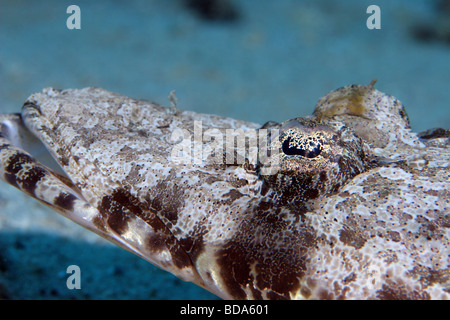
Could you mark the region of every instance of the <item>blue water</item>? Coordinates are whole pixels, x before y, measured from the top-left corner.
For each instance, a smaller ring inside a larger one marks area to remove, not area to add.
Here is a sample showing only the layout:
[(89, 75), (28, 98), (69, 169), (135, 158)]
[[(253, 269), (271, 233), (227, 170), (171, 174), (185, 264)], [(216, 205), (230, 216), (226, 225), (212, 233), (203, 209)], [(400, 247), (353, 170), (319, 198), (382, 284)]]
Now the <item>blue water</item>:
[[(169, 105), (168, 93), (175, 88), (181, 109), (218, 114), (261, 123), (271, 120), (278, 121), (311, 114), (316, 101), (327, 92), (348, 84), (366, 84), (377, 77), (376, 88), (397, 97), (406, 105), (413, 130), (419, 131), (434, 127), (450, 127), (450, 45), (440, 40), (421, 42), (412, 36), (411, 29), (420, 23), (437, 20), (432, 1), (386, 0), (382, 1), (348, 0), (309, 1), (293, 0), (252, 0), (232, 1), (240, 15), (236, 22), (205, 21), (185, 8), (183, 0), (85, 1), (9, 1), (3, 0), (0, 5), (0, 109), (2, 113), (18, 112), (27, 96), (45, 87), (68, 88), (98, 86), (127, 95)], [(84, 240), (85, 234), (68, 223), (60, 222), (54, 213), (43, 208), (2, 184), (0, 194), (0, 233), (0, 295), (2, 285), (10, 298), (141, 298), (146, 299), (213, 298), (208, 292), (167, 275), (136, 257), (113, 247)], [(83, 264), (89, 284), (85, 284), (81, 292), (66, 292), (60, 285), (65, 276), (63, 266), (72, 263)], [(366, 9), (372, 3), (381, 7), (381, 30), (369, 30), (366, 26)], [(81, 30), (68, 30), (66, 8), (73, 3), (81, 8)], [(48, 268), (49, 253), (57, 257)]]

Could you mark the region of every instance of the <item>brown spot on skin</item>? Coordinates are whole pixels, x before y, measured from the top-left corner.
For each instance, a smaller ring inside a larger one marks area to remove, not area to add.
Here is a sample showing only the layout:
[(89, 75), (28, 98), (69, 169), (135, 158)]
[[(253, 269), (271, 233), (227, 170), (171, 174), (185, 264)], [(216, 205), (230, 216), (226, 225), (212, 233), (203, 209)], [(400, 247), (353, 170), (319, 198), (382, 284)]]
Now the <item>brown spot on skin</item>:
[(270, 187), (264, 179), (261, 185), (261, 189), (260, 192), (262, 196), (268, 195), (266, 194), (271, 190)]
[(139, 172), (143, 167), (143, 165), (140, 165), (132, 164), (132, 167), (125, 179), (128, 184), (130, 185), (134, 185), (139, 182), (139, 181), (141, 178), (141, 176)]
[(34, 167), (27, 172), (27, 176), (26, 178), (22, 180), (22, 189), (29, 193), (30, 194), (35, 195), (35, 191), (37, 184), (41, 179), (43, 177), (48, 173), (42, 168), (38, 167)]
[(244, 196), (242, 193), (234, 189), (232, 189), (227, 193), (222, 196), (227, 200), (222, 200), (222, 203), (229, 205), (233, 204), (234, 201)]
[(339, 239), (344, 243), (357, 249), (359, 249), (365, 245), (366, 239), (363, 238), (361, 234), (360, 234), (354, 230), (345, 227), (344, 229), (340, 230)]
[(388, 231), (387, 233), (390, 239), (395, 242), (399, 242), (401, 240), (401, 236), (399, 232), (395, 231)]
[(441, 227), (442, 224), (445, 224), (445, 220), (441, 219), (431, 220), (419, 214), (416, 218), (417, 223), (421, 225), (418, 230), (417, 233), (419, 235), (426, 238), (428, 240), (438, 240), (442, 239), (445, 235), (445, 230), (442, 230)]
[(343, 284), (346, 285), (347, 285), (352, 282), (356, 280), (357, 279), (357, 275), (353, 272), (352, 273), (343, 279)]
[(16, 153), (16, 154), (12, 156), (9, 160), (9, 164), (8, 165), (5, 169), (8, 173), (16, 175), (21, 169), (22, 171), (22, 165), (28, 163), (32, 163), (33, 159), (29, 156), (25, 154), (21, 153)]
[(122, 234), (126, 231), (128, 227), (128, 223), (131, 217), (131, 214), (142, 215), (142, 210), (139, 206), (137, 199), (132, 196), (129, 192), (124, 189), (117, 189), (111, 195), (107, 195), (103, 197), (101, 204), (98, 209), (100, 213), (104, 216), (107, 223), (111, 229), (120, 234)]
[(58, 161), (64, 166), (68, 166), (69, 164), (69, 159), (66, 155), (66, 153), (64, 149), (59, 148), (56, 151), (57, 156), (58, 154)]
[(383, 284), (382, 288), (376, 292), (376, 297), (381, 300), (428, 300), (431, 298), (427, 292), (420, 292), (416, 290), (409, 291), (404, 285), (398, 285), (394, 284), (390, 286), (386, 284)]
[(177, 268), (182, 269), (187, 267), (194, 268), (191, 258), (184, 249), (178, 242), (168, 229), (161, 229), (155, 234), (150, 236), (147, 240), (148, 250), (155, 252), (159, 252), (166, 249), (170, 252), (173, 263)]
[(345, 300), (346, 298), (347, 293), (352, 290), (349, 288), (351, 287), (347, 287), (347, 286), (343, 288), (342, 288), (340, 293), (337, 297), (337, 300)]
[(222, 179), (218, 177), (212, 175), (208, 177), (205, 180), (206, 183), (208, 184), (212, 184), (218, 181), (222, 181)]
[(242, 221), (234, 239), (228, 242), (218, 254), (218, 262), (221, 268), (220, 273), (231, 296), (237, 299), (243, 299), (247, 297), (243, 289), (247, 286), (251, 289), (256, 298), (262, 298), (261, 292), (266, 290), (269, 298), (274, 299), (290, 299), (290, 293), (300, 289), (300, 279), (305, 275), (308, 248), (314, 246), (316, 242), (313, 229), (305, 224), (298, 223), (294, 225), (282, 214), (273, 209), (273, 203), (261, 202), (257, 207), (244, 214), (249, 218)]
[(332, 300), (334, 297), (332, 293), (327, 291), (324, 289), (322, 289), (318, 294), (318, 299), (323, 300)]
[(98, 209), (107, 225), (118, 234), (122, 234), (127, 231), (129, 222), (136, 217), (140, 218), (152, 227), (154, 233), (147, 238), (147, 245), (149, 250), (155, 252), (167, 249), (170, 253), (175, 266), (179, 268), (192, 267), (192, 262), (190, 258), (167, 227), (155, 213), (155, 211), (149, 206), (147, 202), (142, 202), (134, 196), (125, 188), (120, 188), (115, 190), (111, 195), (107, 195), (103, 197), (101, 204)]
[(107, 232), (107, 230), (104, 219), (103, 218), (101, 215), (96, 215), (92, 220), (93, 225), (99, 230), (105, 232)]
[(425, 288), (436, 283), (440, 284), (444, 284), (450, 281), (450, 269), (442, 269), (434, 270), (430, 268), (422, 266), (415, 266), (409, 273), (413, 276), (418, 276), (420, 277), (419, 281), (422, 283)]
[(166, 182), (159, 182), (152, 190), (154, 195), (151, 200), (149, 195), (147, 200), (150, 204), (152, 209), (160, 215), (165, 218), (169, 220), (172, 224), (176, 224), (178, 217), (178, 210), (184, 206), (185, 197), (183, 188), (175, 184), (170, 184)]
[(341, 192), (339, 195), (340, 197), (345, 198), (349, 197), (350, 195), (351, 194), (347, 191), (343, 191), (345, 192)]
[(148, 237), (146, 241), (148, 245), (148, 247), (152, 249), (152, 251), (158, 252), (159, 251), (166, 249), (166, 238), (159, 235), (152, 235)]
[(236, 188), (240, 188), (248, 184), (248, 181), (246, 179), (242, 179), (238, 178), (240, 179), (232, 180), (228, 183), (231, 183), (229, 184)]
[(55, 206), (65, 209), (69, 211), (72, 211), (74, 206), (74, 202), (76, 198), (74, 195), (61, 192), (58, 196), (53, 202)]
[(445, 197), (445, 195), (449, 192), (446, 190), (428, 190), (424, 191), (425, 194), (437, 197)]
[(23, 170), (25, 164), (36, 164), (33, 158), (25, 154), (21, 153), (17, 153), (9, 159), (9, 163), (5, 170), (5, 178), (8, 182), (14, 186), (18, 187), (29, 194), (34, 195), (37, 184), (47, 173), (45, 169), (35, 166), (30, 166), (29, 170), (24, 171), (19, 175), (18, 173)]
[(445, 228), (450, 228), (450, 214), (448, 214), (443, 217), (439, 218), (438, 219), (437, 223), (441, 226)]

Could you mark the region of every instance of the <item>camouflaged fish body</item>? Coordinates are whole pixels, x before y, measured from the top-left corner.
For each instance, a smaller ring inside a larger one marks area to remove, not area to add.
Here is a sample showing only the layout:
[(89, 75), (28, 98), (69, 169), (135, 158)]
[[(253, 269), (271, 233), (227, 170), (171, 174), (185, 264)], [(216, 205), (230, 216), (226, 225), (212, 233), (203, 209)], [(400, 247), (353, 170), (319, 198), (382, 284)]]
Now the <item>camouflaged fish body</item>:
[[(384, 298), (450, 298), (449, 243), (449, 165), (450, 153), (448, 137), (438, 136), (423, 140), (410, 131), (406, 112), (398, 100), (375, 89), (371, 86), (348, 86), (332, 92), (319, 100), (313, 116), (294, 119), (281, 124), (269, 123), (265, 126), (218, 116), (184, 111), (126, 97), (97, 88), (61, 91), (49, 88), (31, 96), (26, 102), (21, 115), (3, 115), (0, 154), (1, 169), (4, 180), (57, 210), (69, 218), (185, 280), (192, 281), (225, 299)], [(244, 148), (226, 148), (235, 140), (226, 138), (255, 131), (259, 140), (268, 142), (270, 152), (257, 159)], [(32, 134), (45, 145), (65, 173), (60, 173), (36, 160), (27, 152)], [(268, 159), (280, 164), (266, 172)]]

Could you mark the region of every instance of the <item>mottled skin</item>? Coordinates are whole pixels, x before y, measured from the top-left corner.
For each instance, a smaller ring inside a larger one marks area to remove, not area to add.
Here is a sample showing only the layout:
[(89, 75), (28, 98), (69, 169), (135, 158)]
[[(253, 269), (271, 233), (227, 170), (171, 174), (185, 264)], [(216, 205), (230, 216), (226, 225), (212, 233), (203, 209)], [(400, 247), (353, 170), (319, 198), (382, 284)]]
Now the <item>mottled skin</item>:
[[(1, 175), (5, 181), (52, 207), (69, 218), (185, 280), (192, 281), (225, 299), (444, 299), (450, 297), (449, 242), (450, 237), (449, 168), (450, 153), (448, 130), (428, 132), (421, 138), (410, 130), (406, 111), (398, 100), (374, 89), (372, 83), (367, 86), (348, 86), (332, 92), (319, 100), (313, 116), (293, 119), (282, 124), (269, 123), (264, 126), (228, 118), (167, 108), (145, 101), (132, 99), (97, 88), (58, 91), (50, 88), (31, 96), (24, 105), (21, 115), (3, 115), (0, 148)], [(255, 160), (248, 151), (228, 149), (229, 141), (212, 138), (233, 128), (234, 134), (247, 133), (259, 128), (258, 133), (268, 133), (269, 150), (280, 151)], [(38, 143), (32, 134), (44, 143), (65, 173), (59, 173), (37, 161), (24, 150)], [(193, 138), (193, 149), (182, 149), (183, 159), (175, 159), (173, 150), (190, 144)], [(268, 158), (280, 164), (271, 172), (265, 171)], [(200, 142), (198, 132), (205, 134)], [(200, 144), (203, 154), (197, 152)]]

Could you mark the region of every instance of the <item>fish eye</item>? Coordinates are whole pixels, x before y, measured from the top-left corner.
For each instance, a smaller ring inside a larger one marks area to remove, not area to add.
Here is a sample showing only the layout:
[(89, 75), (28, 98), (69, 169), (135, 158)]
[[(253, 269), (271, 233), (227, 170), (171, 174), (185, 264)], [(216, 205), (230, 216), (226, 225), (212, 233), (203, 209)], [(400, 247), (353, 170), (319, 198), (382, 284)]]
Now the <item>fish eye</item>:
[(352, 130), (344, 126), (332, 127), (319, 122), (313, 118), (296, 118), (280, 124), (278, 132), (268, 136), (269, 154), (260, 158), (258, 166), (259, 173), (268, 187), (275, 191), (277, 197), (280, 197), (281, 201), (305, 201), (316, 198), (335, 191), (343, 185), (347, 180), (369, 168), (369, 157), (365, 154), (363, 142)]

